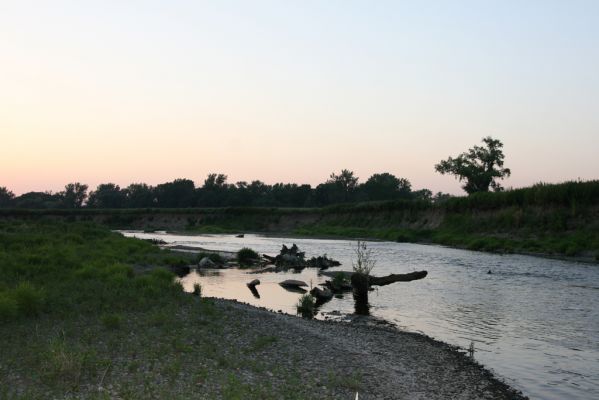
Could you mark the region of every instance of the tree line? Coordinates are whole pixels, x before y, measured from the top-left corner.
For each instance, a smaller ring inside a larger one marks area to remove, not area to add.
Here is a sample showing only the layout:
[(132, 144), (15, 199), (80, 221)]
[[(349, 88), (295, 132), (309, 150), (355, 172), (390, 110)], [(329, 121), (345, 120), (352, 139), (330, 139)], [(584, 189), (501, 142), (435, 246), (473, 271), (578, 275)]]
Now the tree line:
[(201, 186), (196, 187), (194, 181), (187, 179), (179, 179), (154, 186), (143, 183), (134, 183), (122, 188), (115, 183), (106, 183), (98, 185), (95, 190), (89, 191), (88, 185), (80, 183), (68, 183), (61, 192), (30, 192), (16, 196), (5, 187), (0, 187), (0, 208), (22, 208), (37, 209), (60, 208), (150, 208), (226, 207), (243, 206), (266, 207), (320, 207), (332, 204), (405, 199), (432, 200), (449, 196), (439, 193), (434, 197), (429, 189), (413, 191), (411, 183), (406, 178), (399, 178), (389, 173), (379, 173), (372, 175), (365, 183), (359, 183), (359, 178), (351, 171), (344, 169), (338, 174), (332, 173), (327, 181), (314, 187), (308, 184), (280, 183), (270, 185), (260, 181), (228, 183), (228, 175), (212, 173), (208, 175)]
[[(344, 169), (338, 174), (332, 173), (327, 181), (312, 188), (309, 184), (279, 183), (270, 186), (261, 181), (228, 183), (226, 175), (213, 173), (209, 174), (201, 187), (197, 187), (193, 181), (188, 179), (179, 179), (153, 186), (142, 183), (135, 183), (123, 188), (113, 183), (100, 184), (95, 190), (88, 193), (88, 185), (77, 183), (66, 184), (64, 190), (57, 193), (45, 192), (29, 192), (17, 197), (5, 187), (0, 187), (0, 207), (37, 209), (52, 208), (150, 208), (229, 207), (233, 206), (262, 207), (319, 207), (341, 203), (394, 200), (409, 200), (442, 201), (451, 196), (439, 192), (435, 196), (427, 189), (413, 191), (411, 183), (407, 179), (397, 177), (389, 173), (376, 173), (362, 184), (351, 170)], [(459, 181), (464, 182), (462, 187), (468, 194), (487, 192), (491, 188), (495, 191), (503, 191), (502, 187), (498, 181), (510, 176), (511, 170), (504, 167), (503, 143), (488, 136), (482, 139), (484, 146), (475, 146), (454, 158), (450, 157), (434, 165), (438, 173), (454, 175)]]

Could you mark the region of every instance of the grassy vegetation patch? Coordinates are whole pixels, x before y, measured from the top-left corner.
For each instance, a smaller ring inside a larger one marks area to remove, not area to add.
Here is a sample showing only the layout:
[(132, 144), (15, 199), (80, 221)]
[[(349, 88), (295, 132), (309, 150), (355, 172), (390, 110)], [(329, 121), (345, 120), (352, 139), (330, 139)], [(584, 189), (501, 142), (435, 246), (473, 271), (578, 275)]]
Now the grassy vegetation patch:
[(330, 396), (313, 377), (298, 379), (305, 371), (293, 365), (281, 366), (272, 353), (280, 338), (272, 335), (251, 333), (239, 320), (244, 314), (231, 308), (218, 308), (212, 300), (183, 293), (167, 266), (189, 261), (189, 255), (178, 255), (141, 240), (124, 237), (105, 228), (86, 222), (13, 220), (0, 223), (0, 399), (88, 398), (93, 399), (137, 399), (160, 398), (179, 399), (198, 398), (287, 399), (322, 398), (334, 398), (338, 390), (331, 385)]

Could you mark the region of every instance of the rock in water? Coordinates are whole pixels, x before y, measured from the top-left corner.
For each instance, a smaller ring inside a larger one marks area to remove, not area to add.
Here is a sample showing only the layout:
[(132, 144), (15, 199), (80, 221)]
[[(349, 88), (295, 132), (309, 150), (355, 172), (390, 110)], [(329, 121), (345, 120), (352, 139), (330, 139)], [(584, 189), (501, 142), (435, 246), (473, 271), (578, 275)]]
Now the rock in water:
[(298, 280), (286, 280), (279, 283), (279, 285), (283, 287), (295, 288), (306, 287), (308, 286), (308, 284), (302, 281)]
[(321, 300), (328, 300), (332, 298), (333, 297), (333, 293), (330, 289), (326, 288), (322, 289), (318, 287), (314, 287), (310, 292), (310, 294), (314, 296), (316, 299)]
[(199, 264), (198, 264), (200, 268), (213, 268), (217, 265), (208, 257), (205, 257), (200, 260)]

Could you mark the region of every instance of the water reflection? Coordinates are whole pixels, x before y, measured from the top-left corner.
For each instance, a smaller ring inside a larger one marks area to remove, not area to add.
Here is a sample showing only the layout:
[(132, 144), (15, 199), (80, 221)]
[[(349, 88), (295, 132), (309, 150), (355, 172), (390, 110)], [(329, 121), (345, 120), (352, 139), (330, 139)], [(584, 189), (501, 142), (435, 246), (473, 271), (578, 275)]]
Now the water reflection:
[[(599, 270), (598, 266), (512, 255), (494, 255), (430, 246), (373, 241), (369, 244), (378, 259), (374, 275), (429, 270), (429, 275), (423, 280), (385, 286), (368, 293), (367, 310), (355, 302), (353, 296), (337, 297), (319, 306), (317, 318), (362, 312), (394, 322), (403, 329), (425, 333), (438, 339), (466, 348), (474, 341), (478, 361), (490, 367), (511, 384), (533, 398), (554, 399), (578, 399), (599, 398), (599, 295)], [(296, 274), (291, 272), (251, 275), (239, 270), (194, 271), (180, 280), (185, 289), (191, 291), (194, 283), (201, 283), (203, 295), (233, 299), (295, 315), (295, 307), (301, 294), (285, 290), (277, 284), (286, 279), (301, 279), (313, 288), (326, 280), (311, 268)], [(282, 244), (296, 243), (308, 256), (327, 254), (343, 263), (337, 270), (351, 269), (353, 243), (346, 240), (323, 240), (276, 238), (250, 235), (240, 238), (225, 235), (209, 236), (187, 236), (128, 233), (145, 238), (159, 238), (171, 243), (231, 251), (246, 247), (269, 254), (277, 254)], [(260, 278), (259, 297), (255, 297), (245, 284), (255, 278)]]

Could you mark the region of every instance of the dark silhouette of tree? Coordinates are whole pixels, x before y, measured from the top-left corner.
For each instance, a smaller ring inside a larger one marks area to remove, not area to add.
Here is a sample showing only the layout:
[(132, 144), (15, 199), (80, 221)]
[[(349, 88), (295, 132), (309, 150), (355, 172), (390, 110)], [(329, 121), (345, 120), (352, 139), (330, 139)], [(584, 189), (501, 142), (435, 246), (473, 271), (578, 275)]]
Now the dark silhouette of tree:
[(194, 206), (195, 185), (194, 182), (188, 179), (176, 179), (172, 182), (164, 183), (156, 186), (155, 192), (158, 206), (160, 207), (181, 208), (186, 208)]
[(329, 178), (321, 189), (326, 198), (328, 204), (339, 202), (349, 202), (356, 189), (358, 181), (358, 177), (355, 177), (353, 172), (346, 169), (343, 169), (339, 175), (332, 173)]
[(206, 179), (205, 179), (203, 188), (206, 189), (222, 188), (226, 185), (227, 179), (227, 175), (223, 174), (210, 173)]
[(307, 184), (281, 183), (270, 185), (258, 180), (249, 182), (242, 181), (232, 184), (227, 184), (227, 175), (212, 173), (207, 176), (202, 187), (195, 187), (194, 182), (188, 179), (180, 179), (160, 184), (155, 187), (142, 183), (134, 183), (123, 189), (113, 183), (101, 184), (87, 196), (87, 185), (76, 183), (67, 184), (64, 191), (54, 194), (50, 192), (32, 192), (16, 197), (6, 188), (0, 187), (0, 207), (4, 207), (27, 208), (75, 208), (85, 206), (91, 208), (153, 208), (224, 207), (307, 207), (324, 206), (341, 203), (375, 200), (387, 200), (419, 198), (431, 201), (432, 193), (428, 191), (411, 192), (410, 182), (406, 179), (396, 177), (389, 173), (381, 173), (372, 175), (365, 184), (358, 185), (358, 178), (350, 170), (342, 170), (339, 175), (333, 173), (327, 181), (314, 188)]
[(56, 194), (53, 194), (49, 192), (27, 192), (15, 198), (13, 202), (15, 208), (37, 209), (64, 208), (64, 201), (63, 197), (60, 193)]
[(223, 174), (210, 173), (205, 180), (202, 188), (196, 190), (196, 205), (202, 207), (221, 207), (230, 205), (230, 195), (235, 186), (227, 184), (227, 175)]
[(0, 208), (7, 208), (13, 206), (13, 201), (15, 197), (14, 193), (10, 191), (5, 187), (0, 187)]
[(91, 192), (88, 199), (87, 206), (95, 208), (121, 208), (125, 206), (126, 198), (126, 191), (120, 189), (118, 185), (111, 183), (97, 185), (98, 186), (95, 191)]
[(133, 208), (142, 208), (155, 207), (157, 202), (156, 197), (154, 192), (154, 188), (144, 183), (135, 183), (131, 184), (124, 190), (126, 198), (126, 207)]
[(408, 199), (411, 193), (411, 184), (406, 178), (399, 178), (389, 173), (378, 173), (371, 176), (365, 183), (360, 186), (361, 190), (365, 193), (367, 199), (376, 201), (403, 198)]
[(435, 170), (442, 174), (454, 174), (459, 181), (467, 181), (462, 187), (468, 194), (488, 191), (490, 187), (497, 191), (503, 190), (501, 185), (496, 181), (510, 176), (511, 172), (509, 168), (503, 168), (504, 162), (504, 155), (502, 149), (503, 145), (501, 141), (489, 137), (481, 139), (486, 146), (475, 146), (467, 151), (454, 158), (450, 157), (435, 165)]
[(442, 203), (447, 201), (453, 197), (451, 194), (441, 192), (437, 192), (432, 198), (432, 201), (437, 204)]
[(64, 208), (81, 208), (87, 196), (88, 185), (77, 182), (67, 184), (64, 191), (58, 194), (62, 197)]
[(412, 192), (412, 199), (417, 200), (427, 201), (431, 201), (433, 196), (432, 191), (428, 189), (423, 189), (416, 191)]

